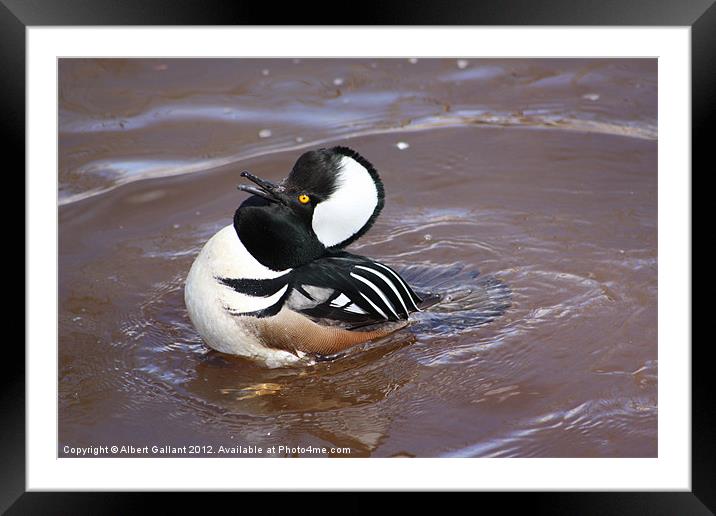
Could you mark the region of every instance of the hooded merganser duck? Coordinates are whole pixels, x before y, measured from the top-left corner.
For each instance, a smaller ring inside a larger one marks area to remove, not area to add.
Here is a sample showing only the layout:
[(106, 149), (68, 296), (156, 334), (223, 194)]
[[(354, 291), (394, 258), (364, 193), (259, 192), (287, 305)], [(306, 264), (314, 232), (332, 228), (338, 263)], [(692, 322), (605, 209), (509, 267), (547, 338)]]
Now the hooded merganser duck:
[(185, 300), (191, 320), (208, 346), (221, 352), (249, 357), (273, 368), (332, 355), (352, 346), (386, 336), (406, 326), (411, 314), (437, 302), (440, 296), (414, 292), (395, 270), (377, 261), (347, 252), (344, 248), (366, 234), (384, 207), (384, 187), (376, 169), (358, 153), (345, 146), (305, 152), (297, 161), (287, 178), (277, 185), (246, 172), (240, 174), (256, 185), (240, 185), (239, 189), (252, 195), (236, 209), (232, 224), (222, 229), (207, 242), (193, 264), (186, 280)]

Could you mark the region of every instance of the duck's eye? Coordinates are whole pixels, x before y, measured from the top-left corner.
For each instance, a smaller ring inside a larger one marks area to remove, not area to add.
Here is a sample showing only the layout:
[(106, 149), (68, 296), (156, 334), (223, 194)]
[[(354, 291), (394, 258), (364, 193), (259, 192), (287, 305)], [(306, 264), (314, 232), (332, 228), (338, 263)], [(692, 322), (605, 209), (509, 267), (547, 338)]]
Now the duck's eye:
[(310, 202), (310, 198), (309, 196), (305, 194), (300, 194), (302, 195), (299, 195), (298, 199), (301, 204), (306, 204)]

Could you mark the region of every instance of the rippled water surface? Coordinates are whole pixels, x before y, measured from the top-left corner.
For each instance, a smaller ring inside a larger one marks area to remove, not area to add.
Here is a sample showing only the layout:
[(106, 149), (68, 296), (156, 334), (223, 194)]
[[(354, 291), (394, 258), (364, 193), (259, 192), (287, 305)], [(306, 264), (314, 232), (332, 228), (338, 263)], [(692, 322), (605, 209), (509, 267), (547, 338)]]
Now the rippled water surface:
[[(657, 60), (281, 60), (60, 60), (59, 186), (60, 250), (59, 321), (59, 454), (66, 445), (242, 446), (279, 446), (347, 447), (353, 456), (585, 457), (657, 455)], [(504, 315), (486, 324), (469, 304), (443, 307), (421, 315), (413, 326), (385, 340), (358, 347), (340, 359), (302, 368), (270, 369), (207, 349), (191, 325), (183, 302), (183, 282), (194, 257), (210, 236), (228, 223), (244, 195), (235, 189), (244, 168), (274, 181), (284, 177), (303, 150), (333, 144), (349, 145), (373, 162), (386, 183), (386, 207), (372, 230), (349, 249), (405, 270), (432, 271), (415, 279), (443, 290), (497, 278), (510, 286), (513, 303)]]

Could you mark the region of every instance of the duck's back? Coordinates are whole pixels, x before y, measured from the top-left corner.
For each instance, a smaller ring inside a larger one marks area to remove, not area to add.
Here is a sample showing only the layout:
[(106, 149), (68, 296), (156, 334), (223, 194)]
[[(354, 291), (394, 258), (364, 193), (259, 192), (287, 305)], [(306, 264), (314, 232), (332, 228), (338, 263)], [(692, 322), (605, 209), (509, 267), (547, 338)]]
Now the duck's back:
[(379, 262), (343, 251), (332, 251), (322, 257), (291, 272), (291, 283), (292, 291), (287, 300), (288, 306), (314, 319), (334, 321), (347, 327), (353, 327), (407, 320), (413, 312), (421, 310), (427, 300), (425, 294), (418, 295), (412, 289), (393, 269)]

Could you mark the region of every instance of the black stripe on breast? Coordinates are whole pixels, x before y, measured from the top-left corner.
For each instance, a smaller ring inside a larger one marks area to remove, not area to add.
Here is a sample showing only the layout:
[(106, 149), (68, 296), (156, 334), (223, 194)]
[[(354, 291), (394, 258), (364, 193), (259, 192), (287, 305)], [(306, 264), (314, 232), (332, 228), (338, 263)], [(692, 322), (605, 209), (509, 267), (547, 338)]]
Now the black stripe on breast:
[[(267, 297), (275, 294), (289, 283), (287, 274), (279, 277), (271, 279), (260, 279), (226, 278), (216, 277), (216, 280), (220, 283), (231, 288), (239, 293), (254, 297)], [(276, 303), (266, 308), (250, 312), (238, 312), (226, 306), (226, 308), (232, 315), (251, 316), (260, 318), (274, 316), (280, 311), (292, 290), (290, 284), (285, 292)]]
[(277, 302), (270, 306), (266, 308), (260, 310), (249, 312), (237, 312), (230, 309), (228, 310), (232, 315), (249, 316), (260, 318), (269, 317), (273, 316), (279, 313), (291, 292), (290, 287), (284, 294)]
[(288, 283), (285, 275), (271, 279), (255, 279), (233, 278), (226, 278), (216, 277), (217, 281), (227, 286), (240, 293), (255, 297), (267, 297), (276, 293)]

